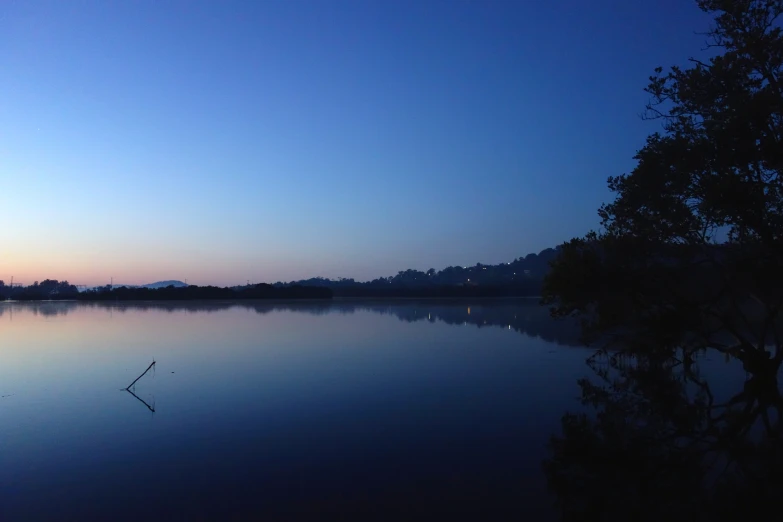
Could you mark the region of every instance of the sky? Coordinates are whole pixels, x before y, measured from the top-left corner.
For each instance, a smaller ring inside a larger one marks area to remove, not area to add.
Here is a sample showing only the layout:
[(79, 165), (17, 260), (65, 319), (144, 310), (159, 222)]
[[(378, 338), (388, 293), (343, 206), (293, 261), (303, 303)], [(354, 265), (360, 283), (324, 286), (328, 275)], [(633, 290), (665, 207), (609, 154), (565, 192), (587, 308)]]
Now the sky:
[(632, 170), (634, 154), (660, 125), (640, 118), (648, 96), (643, 90), (654, 67), (678, 64), (700, 54), (709, 20), (690, 0), (515, 0), (273, 0), (233, 1), (4, 0), (0, 8), (0, 280), (28, 283), (46, 278), (66, 279), (75, 284), (141, 284), (164, 279), (187, 279), (189, 283), (226, 285), (299, 279), (315, 276), (371, 279), (405, 270), (505, 262), (554, 246), (598, 227), (597, 207), (611, 199), (605, 178)]

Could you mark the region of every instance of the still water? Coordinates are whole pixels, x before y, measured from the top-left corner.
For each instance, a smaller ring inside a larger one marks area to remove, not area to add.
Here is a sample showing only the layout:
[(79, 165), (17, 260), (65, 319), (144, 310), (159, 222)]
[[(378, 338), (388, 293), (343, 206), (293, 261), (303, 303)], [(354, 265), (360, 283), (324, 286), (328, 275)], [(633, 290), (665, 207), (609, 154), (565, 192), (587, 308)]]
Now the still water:
[[(579, 345), (569, 325), (553, 322), (533, 299), (462, 302), (425, 301), (298, 303), (103, 304), (67, 303), (0, 303), (0, 520), (343, 520), (471, 519), (476, 520), (547, 519), (551, 504), (541, 466), (549, 436), (558, 430), (562, 413), (579, 405), (577, 379), (585, 373), (584, 361), (590, 352)], [(154, 360), (157, 364), (127, 392), (126, 387)]]

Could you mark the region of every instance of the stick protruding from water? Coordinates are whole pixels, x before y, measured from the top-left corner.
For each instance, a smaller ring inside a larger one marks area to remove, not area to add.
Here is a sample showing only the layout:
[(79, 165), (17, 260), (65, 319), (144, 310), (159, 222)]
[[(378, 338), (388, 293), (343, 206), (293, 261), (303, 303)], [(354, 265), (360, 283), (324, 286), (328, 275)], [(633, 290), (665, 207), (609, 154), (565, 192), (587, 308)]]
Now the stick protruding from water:
[(153, 361), (142, 374), (137, 377), (125, 390), (130, 390), (131, 387), (152, 368), (156, 365), (156, 361), (153, 360)]

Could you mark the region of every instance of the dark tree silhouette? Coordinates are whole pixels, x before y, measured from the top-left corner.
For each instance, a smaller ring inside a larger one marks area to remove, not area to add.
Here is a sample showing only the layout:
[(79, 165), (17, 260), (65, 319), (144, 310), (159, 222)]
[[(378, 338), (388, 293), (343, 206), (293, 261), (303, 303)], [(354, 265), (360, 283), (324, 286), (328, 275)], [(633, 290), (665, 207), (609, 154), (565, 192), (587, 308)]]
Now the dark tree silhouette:
[(9, 297), (18, 300), (52, 300), (50, 299), (64, 300), (75, 299), (79, 294), (78, 289), (66, 281), (62, 281), (47, 279), (40, 282), (37, 281), (32, 285), (24, 287), (15, 287), (9, 289)]
[[(707, 38), (712, 57), (705, 60), (691, 59), (689, 68), (657, 69), (646, 90), (652, 97), (645, 116), (663, 122), (663, 132), (652, 134), (635, 157), (638, 163), (630, 174), (609, 178), (608, 185), (617, 198), (599, 209), (602, 231), (565, 243), (544, 285), (544, 301), (552, 305), (555, 316), (580, 315), (588, 338), (610, 334), (625, 343), (631, 334), (647, 343), (630, 343), (642, 349), (671, 350), (672, 341), (690, 344), (696, 349), (714, 348), (740, 358), (754, 371), (777, 371), (783, 361), (781, 310), (783, 303), (783, 94), (783, 37), (780, 26), (783, 0), (699, 0), (698, 5), (715, 19)], [(715, 341), (722, 334), (724, 342)]]
[[(580, 381), (583, 403), (594, 411), (564, 416), (562, 434), (553, 438), (544, 470), (566, 520), (756, 520), (778, 511), (778, 494), (783, 488), (783, 403), (777, 377), (783, 358), (783, 176), (783, 37), (780, 26), (783, 0), (699, 0), (698, 5), (715, 19), (707, 38), (712, 57), (705, 60), (691, 59), (688, 68), (657, 69), (647, 89), (652, 98), (645, 116), (663, 122), (663, 131), (650, 136), (636, 156), (637, 166), (630, 174), (608, 178), (616, 199), (600, 208), (602, 230), (564, 244), (544, 283), (544, 299), (557, 317), (580, 317), (586, 341), (601, 341), (607, 348), (594, 358), (595, 377)], [(716, 350), (738, 360), (749, 374), (742, 391), (727, 399), (716, 400), (709, 383), (698, 374), (699, 351)]]

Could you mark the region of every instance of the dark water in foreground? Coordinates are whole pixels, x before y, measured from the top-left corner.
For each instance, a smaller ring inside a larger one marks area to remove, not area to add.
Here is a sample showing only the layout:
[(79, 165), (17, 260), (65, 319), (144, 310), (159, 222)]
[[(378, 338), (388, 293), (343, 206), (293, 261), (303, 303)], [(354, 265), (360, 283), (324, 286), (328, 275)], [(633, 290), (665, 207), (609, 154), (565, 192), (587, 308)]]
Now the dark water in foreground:
[[(0, 520), (412, 520), (547, 520), (553, 516), (541, 465), (550, 435), (559, 430), (562, 413), (579, 407), (577, 379), (585, 374), (586, 348), (580, 347), (566, 325), (553, 322), (534, 300), (473, 302), (350, 302), (285, 304), (101, 305), (79, 303), (0, 304)], [(156, 367), (135, 384), (135, 396), (122, 390), (155, 359)]]

